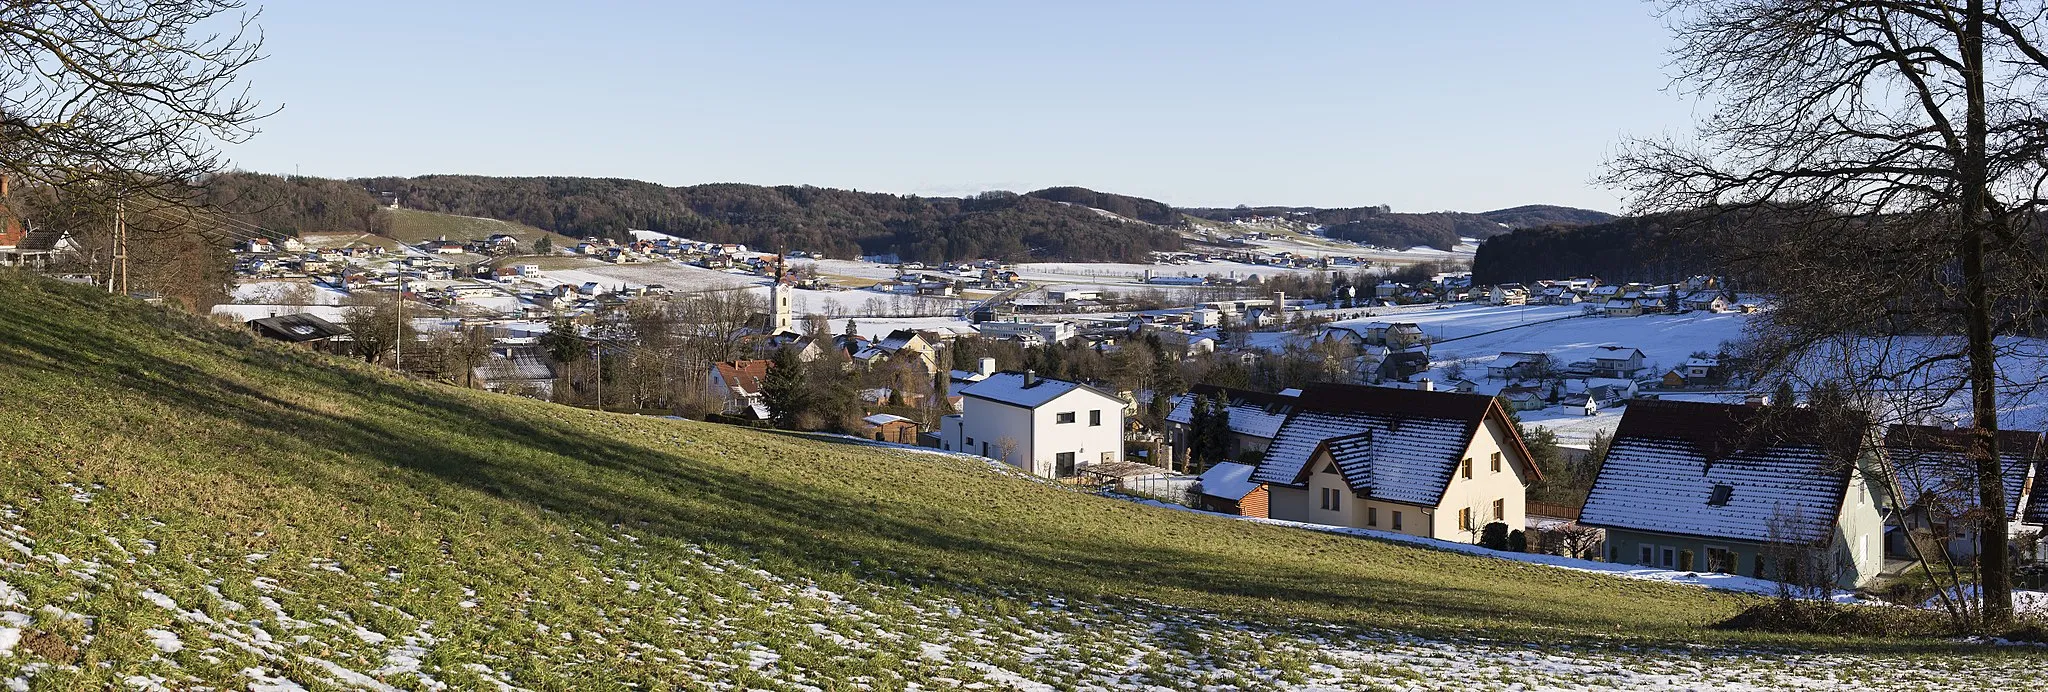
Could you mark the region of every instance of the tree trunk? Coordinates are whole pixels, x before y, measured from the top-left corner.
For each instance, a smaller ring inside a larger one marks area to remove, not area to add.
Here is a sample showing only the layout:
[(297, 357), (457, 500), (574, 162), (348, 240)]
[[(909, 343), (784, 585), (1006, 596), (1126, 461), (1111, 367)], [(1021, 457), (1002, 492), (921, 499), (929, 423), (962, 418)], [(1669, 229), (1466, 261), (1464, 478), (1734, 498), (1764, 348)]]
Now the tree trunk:
[(1966, 141), (1959, 167), (1963, 186), (1960, 212), (1968, 368), (1974, 424), (1970, 454), (1978, 486), (1981, 509), (1978, 560), (1984, 624), (1992, 628), (2009, 622), (2012, 615), (2012, 585), (2006, 540), (2008, 519), (1997, 447), (1998, 414), (1996, 404), (1996, 356), (1991, 328), (1992, 312), (1986, 262), (1988, 171), (1986, 148), (1987, 134), (1983, 33), (1983, 0), (1969, 0), (1960, 49), (1967, 89)]

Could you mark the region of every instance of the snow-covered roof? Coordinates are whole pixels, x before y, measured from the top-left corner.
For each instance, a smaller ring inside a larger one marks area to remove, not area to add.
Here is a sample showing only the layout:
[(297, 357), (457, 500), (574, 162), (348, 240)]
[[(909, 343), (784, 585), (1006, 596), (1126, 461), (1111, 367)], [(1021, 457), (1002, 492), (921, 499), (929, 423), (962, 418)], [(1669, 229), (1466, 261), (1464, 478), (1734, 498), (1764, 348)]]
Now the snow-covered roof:
[(529, 347), (511, 349), (507, 354), (494, 353), (473, 369), (474, 375), (488, 382), (552, 380), (555, 373), (536, 348)]
[(1685, 367), (1706, 367), (1710, 368), (1719, 367), (1718, 361), (1713, 359), (1689, 358), (1683, 365)]
[[(1909, 505), (1928, 499), (1955, 515), (1980, 505), (1975, 471), (1966, 454), (1971, 441), (1969, 430), (1902, 424), (1890, 426), (1885, 437), (1884, 445), (1900, 487), (1902, 504)], [(2001, 430), (1997, 437), (2006, 508), (2015, 516), (2021, 516), (2022, 494), (2039, 459), (2041, 432)]]
[(1341, 385), (1313, 385), (1304, 392), (1297, 407), (1269, 446), (1253, 480), (1282, 485), (1298, 485), (1318, 451), (1332, 438), (1353, 438), (1341, 450), (1352, 457), (1349, 467), (1341, 458), (1338, 464), (1353, 487), (1382, 500), (1435, 505), (1480, 425), (1495, 403), (1485, 395)]
[(1255, 466), (1231, 462), (1219, 462), (1200, 474), (1201, 490), (1204, 495), (1234, 500), (1240, 500), (1259, 486), (1259, 482), (1251, 480), (1251, 476), (1255, 470)]
[(889, 352), (897, 351), (907, 346), (911, 341), (919, 336), (915, 331), (904, 329), (898, 329), (891, 332), (887, 337), (877, 344), (877, 347)]
[(1647, 399), (1633, 404), (1624, 415), (1582, 513), (1581, 523), (1594, 526), (1759, 542), (1820, 540), (1831, 536), (1860, 443), (1860, 420), (1833, 425), (1807, 409)]
[(1116, 399), (1112, 394), (1079, 383), (1037, 376), (1032, 383), (1027, 384), (1025, 373), (1003, 372), (994, 374), (983, 380), (966, 386), (958, 392), (962, 395), (1029, 408), (1035, 408), (1077, 389), (1086, 390), (1107, 398)]
[(1601, 346), (1600, 348), (1603, 352), (1595, 355), (1595, 360), (1626, 360), (1633, 357), (1640, 357), (1644, 354), (1638, 349), (1618, 346)]
[(891, 414), (875, 414), (863, 418), (862, 420), (870, 425), (879, 426), (899, 422), (910, 422), (910, 419), (905, 417)]
[(971, 383), (978, 382), (987, 377), (978, 371), (960, 370), (949, 370), (949, 378), (953, 381)]
[(1175, 406), (1166, 419), (1171, 422), (1191, 425), (1194, 399), (1198, 396), (1223, 396), (1230, 401), (1228, 424), (1233, 433), (1270, 440), (1277, 434), (1294, 402), (1293, 397), (1277, 394), (1269, 394), (1197, 384), (1189, 393), (1176, 398)]

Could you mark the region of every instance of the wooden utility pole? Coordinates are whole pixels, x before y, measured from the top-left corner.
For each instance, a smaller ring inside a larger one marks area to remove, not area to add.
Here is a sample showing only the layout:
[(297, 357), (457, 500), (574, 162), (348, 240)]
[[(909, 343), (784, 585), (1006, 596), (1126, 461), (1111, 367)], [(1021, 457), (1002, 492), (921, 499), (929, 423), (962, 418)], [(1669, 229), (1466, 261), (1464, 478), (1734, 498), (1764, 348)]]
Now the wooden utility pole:
[(119, 247), (120, 291), (124, 296), (130, 292), (129, 279), (128, 246), (129, 235), (125, 222), (125, 200), (117, 200), (116, 224), (119, 235)]
[(127, 234), (125, 224), (125, 205), (123, 200), (117, 199), (117, 207), (114, 223), (112, 243), (112, 254), (110, 262), (107, 289), (110, 294), (117, 293), (126, 294), (128, 290), (127, 271)]
[(405, 283), (402, 267), (398, 276), (398, 290), (395, 302), (396, 325), (396, 332), (394, 337), (395, 355), (395, 369), (403, 375), (403, 363), (404, 323), (403, 310)]

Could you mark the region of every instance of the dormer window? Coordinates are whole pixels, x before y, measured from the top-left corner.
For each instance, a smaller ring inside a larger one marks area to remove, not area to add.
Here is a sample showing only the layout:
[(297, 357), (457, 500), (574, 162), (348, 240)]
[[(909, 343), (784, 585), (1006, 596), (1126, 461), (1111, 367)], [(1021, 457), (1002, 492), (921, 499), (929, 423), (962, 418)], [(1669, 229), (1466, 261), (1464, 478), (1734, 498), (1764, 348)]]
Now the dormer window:
[(1713, 486), (1710, 497), (1706, 503), (1710, 506), (1724, 506), (1731, 500), (1733, 489), (1732, 485), (1724, 484), (1717, 484)]

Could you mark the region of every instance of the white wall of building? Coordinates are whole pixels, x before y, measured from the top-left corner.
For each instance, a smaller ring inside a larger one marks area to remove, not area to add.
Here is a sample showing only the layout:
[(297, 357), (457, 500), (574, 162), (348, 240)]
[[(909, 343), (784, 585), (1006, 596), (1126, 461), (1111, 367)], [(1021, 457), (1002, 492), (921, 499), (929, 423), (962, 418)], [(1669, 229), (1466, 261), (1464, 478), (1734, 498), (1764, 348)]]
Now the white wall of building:
[[(1060, 453), (1073, 453), (1076, 468), (1104, 461), (1119, 461), (1122, 456), (1122, 430), (1124, 426), (1124, 402), (1085, 388), (1077, 388), (1033, 409), (1029, 409), (971, 396), (964, 397), (959, 450), (1001, 460), (1038, 475), (1051, 477), (1056, 473)], [(1060, 423), (1061, 414), (1072, 414), (1072, 423)], [(1006, 458), (1002, 451), (1011, 446), (1011, 454)]]

